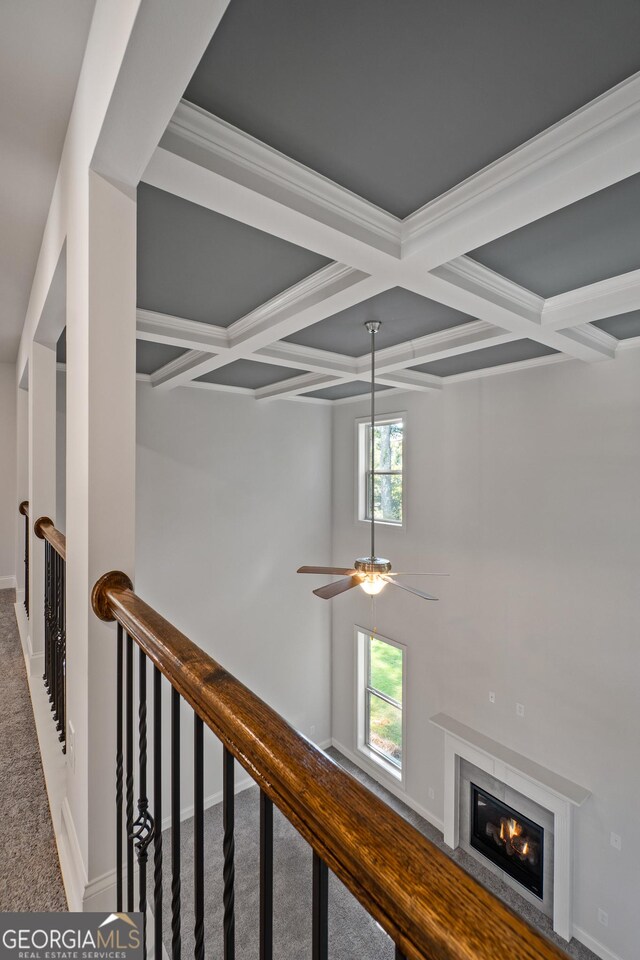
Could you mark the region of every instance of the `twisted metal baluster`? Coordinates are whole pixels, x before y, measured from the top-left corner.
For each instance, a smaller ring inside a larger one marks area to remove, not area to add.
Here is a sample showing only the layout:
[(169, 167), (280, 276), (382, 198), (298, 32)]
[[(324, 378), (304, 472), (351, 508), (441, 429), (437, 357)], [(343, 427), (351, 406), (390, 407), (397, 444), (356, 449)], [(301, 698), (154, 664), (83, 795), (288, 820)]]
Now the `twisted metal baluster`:
[(225, 746), (223, 758), (223, 852), (224, 859), (223, 874), (224, 936), (224, 960), (235, 960), (235, 924), (234, 891), (235, 872), (234, 863), (234, 757)]
[(204, 942), (204, 767), (203, 744), (203, 721), (194, 712), (194, 904), (195, 924), (194, 928), (195, 942), (195, 960), (204, 960), (205, 955)]
[(172, 914), (172, 960), (180, 960), (181, 952), (181, 893), (180, 870), (180, 695), (176, 689), (172, 687), (171, 712), (171, 842), (172, 864), (172, 900), (171, 904)]
[(125, 706), (126, 728), (126, 809), (127, 841), (127, 910), (131, 913), (134, 909), (134, 849), (132, 836), (134, 817), (133, 745), (134, 741), (133, 732), (133, 641), (127, 632), (126, 643), (126, 697)]
[(117, 630), (117, 664), (116, 687), (116, 905), (117, 912), (122, 912), (123, 906), (122, 898), (123, 892), (123, 853), (122, 849), (123, 829), (122, 817), (123, 809), (123, 661), (123, 627), (118, 623)]
[(147, 785), (147, 681), (146, 656), (140, 648), (138, 677), (139, 683), (139, 705), (138, 709), (139, 725), (139, 786), (138, 815), (133, 825), (132, 835), (135, 845), (139, 870), (139, 911), (142, 915), (143, 931), (143, 958), (147, 956), (146, 915), (147, 908), (146, 867), (148, 858), (147, 850), (154, 833), (154, 822), (148, 810)]
[(161, 733), (162, 720), (161, 697), (162, 693), (161, 684), (162, 675), (159, 669), (154, 666), (154, 713), (153, 717), (154, 729), (153, 737), (154, 749), (154, 818), (157, 828), (154, 833), (154, 956), (160, 958), (162, 951), (162, 880), (163, 876), (162, 827), (162, 766)]

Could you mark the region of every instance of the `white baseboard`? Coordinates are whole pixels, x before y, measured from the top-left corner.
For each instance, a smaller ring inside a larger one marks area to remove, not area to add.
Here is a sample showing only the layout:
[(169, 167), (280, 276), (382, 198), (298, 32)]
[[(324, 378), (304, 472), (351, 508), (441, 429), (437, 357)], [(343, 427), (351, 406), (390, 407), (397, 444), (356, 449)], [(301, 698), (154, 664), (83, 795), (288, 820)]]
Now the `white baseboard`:
[(333, 738), (331, 745), (362, 770), (378, 782), (390, 792), (438, 830), (439, 832), (444, 833), (444, 822), (416, 801), (400, 787), (378, 778), (374, 769), (366, 763), (364, 759)]
[(8, 576), (0, 576), (0, 590), (16, 589), (16, 580), (15, 575), (10, 575)]
[(67, 797), (65, 797), (61, 805), (59, 825), (55, 832), (57, 841), (62, 875), (70, 911), (82, 911), (85, 891), (88, 885), (84, 863), (78, 838)]
[(603, 960), (623, 960), (623, 958), (607, 948), (588, 933), (574, 924), (573, 927), (573, 937)]

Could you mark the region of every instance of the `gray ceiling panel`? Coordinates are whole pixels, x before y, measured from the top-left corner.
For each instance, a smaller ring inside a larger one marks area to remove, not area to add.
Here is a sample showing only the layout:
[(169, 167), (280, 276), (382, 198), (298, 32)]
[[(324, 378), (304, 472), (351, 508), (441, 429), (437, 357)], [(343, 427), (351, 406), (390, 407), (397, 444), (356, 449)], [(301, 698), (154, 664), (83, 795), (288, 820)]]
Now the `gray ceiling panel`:
[(594, 325), (620, 340), (622, 340), (636, 337), (640, 337), (640, 311), (632, 311), (624, 314), (608, 318), (595, 322)]
[[(370, 384), (362, 381), (353, 381), (347, 383), (335, 385), (320, 390), (305, 394), (305, 396), (321, 399), (332, 400), (337, 400), (354, 397), (365, 396), (370, 393)], [(391, 389), (390, 387), (376, 384), (376, 393)]]
[[(136, 372), (140, 374), (151, 374), (166, 364), (179, 357), (185, 352), (183, 348), (152, 342), (136, 340)], [(57, 363), (66, 363), (66, 326), (62, 332), (57, 344)]]
[(546, 298), (640, 268), (640, 175), (636, 175), (557, 211), (471, 252), (470, 256), (486, 266)]
[(376, 337), (376, 347), (380, 349), (466, 323), (474, 319), (450, 308), (402, 288), (396, 287), (342, 311), (286, 338), (289, 342), (314, 348), (327, 350), (355, 357), (366, 354), (370, 348), (369, 335), (364, 326), (367, 320), (382, 320), (382, 326)]
[(189, 319), (226, 327), (279, 293), (326, 265), (328, 260), (295, 245), (218, 214), (211, 210), (145, 184), (138, 187), (137, 294), (139, 307)]
[(165, 365), (181, 356), (186, 352), (184, 348), (148, 341), (136, 340), (136, 372), (142, 374), (151, 374)]
[(222, 385), (256, 389), (303, 374), (307, 371), (266, 363), (242, 359), (230, 363), (198, 378), (197, 381)]
[(640, 3), (636, 0), (508, 0), (405, 0), (400, 4), (382, 0), (268, 0), (232, 0), (185, 94), (186, 98), (401, 218), (640, 69)]
[(517, 341), (473, 351), (420, 365), (411, 369), (438, 376), (445, 377), (525, 360), (547, 356), (557, 353), (554, 349), (527, 339)]

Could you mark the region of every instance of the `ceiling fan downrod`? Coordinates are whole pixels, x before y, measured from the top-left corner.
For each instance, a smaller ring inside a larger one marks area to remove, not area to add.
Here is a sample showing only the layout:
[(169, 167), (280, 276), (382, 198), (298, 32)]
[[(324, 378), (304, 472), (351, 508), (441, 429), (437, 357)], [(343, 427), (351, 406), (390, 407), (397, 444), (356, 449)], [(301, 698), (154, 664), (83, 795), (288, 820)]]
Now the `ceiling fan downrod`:
[(370, 560), (374, 564), (376, 559), (375, 548), (375, 520), (374, 516), (375, 502), (375, 482), (374, 478), (375, 460), (375, 337), (381, 326), (381, 322), (370, 320), (364, 324), (370, 335), (371, 351), (371, 412), (370, 435), (370, 509), (371, 535)]

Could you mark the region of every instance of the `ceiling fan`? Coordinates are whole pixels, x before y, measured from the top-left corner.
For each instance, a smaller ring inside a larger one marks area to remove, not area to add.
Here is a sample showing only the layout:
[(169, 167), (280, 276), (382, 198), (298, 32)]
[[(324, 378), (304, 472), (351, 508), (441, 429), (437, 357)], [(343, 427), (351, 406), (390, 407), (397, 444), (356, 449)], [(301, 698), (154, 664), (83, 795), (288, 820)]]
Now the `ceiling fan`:
[(388, 584), (428, 600), (437, 600), (438, 598), (399, 582), (394, 578), (400, 576), (444, 576), (448, 574), (407, 574), (393, 572), (391, 563), (388, 559), (377, 557), (375, 551), (374, 469), (375, 465), (375, 451), (373, 437), (375, 421), (375, 336), (381, 326), (380, 321), (366, 321), (365, 326), (370, 335), (371, 345), (371, 438), (370, 449), (371, 453), (370, 514), (370, 556), (356, 559), (352, 567), (301, 566), (297, 573), (314, 574), (339, 575), (343, 578), (312, 591), (316, 596), (328, 600), (359, 585), (369, 595), (375, 596)]

